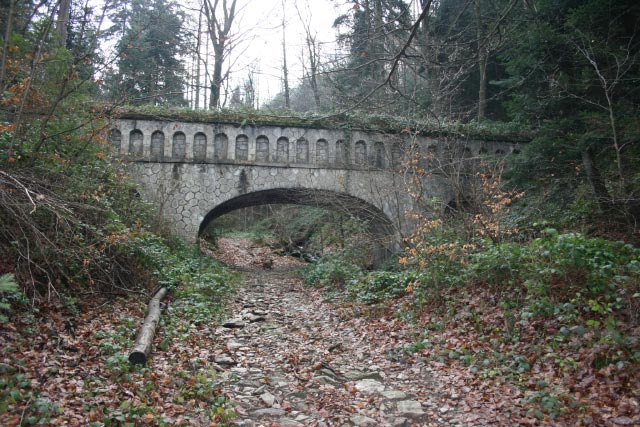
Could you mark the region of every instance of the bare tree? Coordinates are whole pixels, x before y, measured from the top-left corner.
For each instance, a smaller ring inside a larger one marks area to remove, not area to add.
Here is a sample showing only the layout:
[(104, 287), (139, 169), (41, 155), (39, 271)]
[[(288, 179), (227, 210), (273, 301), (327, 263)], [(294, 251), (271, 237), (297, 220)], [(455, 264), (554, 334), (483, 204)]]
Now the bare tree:
[(282, 18), (282, 38), (283, 60), (283, 75), (284, 93), (285, 107), (288, 111), (291, 107), (290, 102), (290, 94), (288, 76), (286, 40), (285, 36), (286, 34), (286, 27), (285, 10), (286, 0), (282, 0), (282, 9), (283, 13)]
[(224, 82), (223, 69), (224, 62), (228, 55), (229, 51), (229, 43), (233, 22), (236, 17), (236, 6), (237, 0), (231, 0), (230, 4), (225, 0), (203, 0), (203, 2), (207, 24), (208, 34), (212, 44), (214, 56), (213, 73), (211, 77), (209, 107), (213, 109), (217, 108), (220, 104), (221, 88)]
[[(308, 15), (305, 20), (296, 2), (296, 10), (305, 30), (305, 37), (306, 55), (303, 54), (302, 60), (304, 77), (308, 80), (310, 86), (313, 94), (316, 110), (320, 111), (320, 96), (317, 77), (318, 75), (320, 63), (320, 49), (317, 40), (317, 34), (312, 32)], [(304, 55), (308, 61), (305, 62)]]

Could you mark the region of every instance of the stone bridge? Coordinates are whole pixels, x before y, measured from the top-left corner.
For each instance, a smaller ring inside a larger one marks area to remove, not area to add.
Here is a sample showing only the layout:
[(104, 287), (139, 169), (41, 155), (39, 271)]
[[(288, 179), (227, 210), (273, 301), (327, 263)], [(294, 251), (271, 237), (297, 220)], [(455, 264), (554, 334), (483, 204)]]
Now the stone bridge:
[[(412, 135), (325, 128), (159, 120), (121, 117), (113, 125), (109, 139), (117, 153), (129, 163), (129, 173), (139, 187), (144, 198), (154, 204), (166, 224), (177, 234), (194, 242), (212, 220), (236, 209), (263, 204), (284, 203), (311, 205), (348, 212), (353, 215), (368, 220), (372, 232), (381, 238), (382, 246), (391, 251), (397, 250), (401, 235), (411, 232), (412, 226), (406, 215), (414, 205), (405, 185), (406, 176), (399, 172), (410, 146), (432, 154), (424, 168), (431, 166), (435, 161), (452, 155), (451, 149), (440, 139)], [(501, 154), (516, 151), (516, 144), (504, 142), (466, 141), (452, 154), (462, 159), (485, 152)], [(446, 202), (452, 198), (451, 189), (441, 174), (429, 173), (422, 178), (425, 193)]]

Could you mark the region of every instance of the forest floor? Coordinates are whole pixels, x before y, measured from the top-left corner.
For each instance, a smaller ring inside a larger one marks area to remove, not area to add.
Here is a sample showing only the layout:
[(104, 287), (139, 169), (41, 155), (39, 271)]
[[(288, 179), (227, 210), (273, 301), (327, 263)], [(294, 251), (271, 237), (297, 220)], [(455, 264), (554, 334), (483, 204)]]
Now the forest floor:
[[(300, 261), (275, 255), (269, 248), (240, 239), (221, 239), (215, 253), (225, 263), (242, 270), (242, 282), (224, 314), (209, 312), (200, 300), (169, 299), (148, 367), (131, 367), (126, 359), (144, 314), (147, 298), (114, 299), (78, 313), (63, 305), (42, 308), (40, 312), (0, 325), (0, 425), (143, 426), (181, 425), (290, 426), (466, 426), (470, 427), (532, 425), (561, 426), (587, 425), (618, 426), (640, 425), (638, 399), (601, 375), (581, 376), (578, 382), (589, 402), (588, 390), (597, 390), (604, 403), (592, 401), (593, 407), (575, 406), (575, 413), (560, 410), (560, 406), (545, 413), (533, 410), (541, 405), (526, 398), (520, 376), (482, 376), (453, 358), (435, 356), (470, 338), (460, 329), (424, 330), (419, 319), (402, 319), (403, 299), (387, 301), (384, 306), (355, 303), (340, 291), (305, 287), (297, 271)], [(637, 375), (631, 374), (626, 387), (637, 391)], [(561, 405), (554, 399), (541, 404)], [(535, 378), (551, 378), (543, 372)]]

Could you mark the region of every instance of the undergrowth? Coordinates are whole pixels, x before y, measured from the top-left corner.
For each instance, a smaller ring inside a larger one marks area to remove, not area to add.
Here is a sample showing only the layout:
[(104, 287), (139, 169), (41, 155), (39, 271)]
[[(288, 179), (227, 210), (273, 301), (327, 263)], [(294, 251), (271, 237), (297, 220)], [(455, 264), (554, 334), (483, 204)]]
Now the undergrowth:
[[(632, 398), (637, 389), (640, 360), (640, 249), (626, 243), (548, 229), (529, 242), (503, 242), (477, 241), (472, 250), (457, 257), (446, 256), (428, 251), (417, 255), (405, 264), (405, 271), (364, 273), (342, 267), (347, 261), (343, 259), (320, 263), (306, 275), (309, 283), (346, 289), (351, 297), (367, 305), (382, 301), (391, 306), (396, 298), (399, 318), (414, 323), (421, 338), (406, 350), (410, 355), (426, 357), (433, 362), (458, 365), (472, 374), (480, 381), (507, 383), (519, 390), (520, 397), (511, 410), (523, 417), (544, 421), (564, 419), (575, 423), (604, 422), (608, 411), (633, 418), (639, 412)], [(617, 393), (618, 400), (608, 400), (611, 393)]]

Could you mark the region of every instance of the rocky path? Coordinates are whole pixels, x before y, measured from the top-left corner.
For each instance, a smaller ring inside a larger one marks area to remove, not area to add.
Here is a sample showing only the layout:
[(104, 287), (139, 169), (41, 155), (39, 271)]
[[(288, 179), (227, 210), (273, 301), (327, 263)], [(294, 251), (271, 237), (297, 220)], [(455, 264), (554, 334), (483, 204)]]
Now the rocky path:
[(433, 373), (422, 360), (407, 357), (404, 347), (414, 342), (397, 319), (390, 316), (368, 316), (355, 306), (329, 302), (320, 290), (303, 287), (300, 280), (285, 273), (254, 271), (246, 273), (246, 279), (232, 306), (232, 317), (216, 331), (216, 352), (215, 361), (222, 371), (220, 386), (233, 402), (237, 416), (231, 424), (239, 426), (454, 426), (456, 392), (444, 399), (433, 392)]

